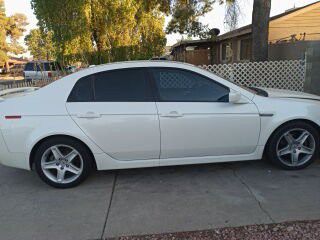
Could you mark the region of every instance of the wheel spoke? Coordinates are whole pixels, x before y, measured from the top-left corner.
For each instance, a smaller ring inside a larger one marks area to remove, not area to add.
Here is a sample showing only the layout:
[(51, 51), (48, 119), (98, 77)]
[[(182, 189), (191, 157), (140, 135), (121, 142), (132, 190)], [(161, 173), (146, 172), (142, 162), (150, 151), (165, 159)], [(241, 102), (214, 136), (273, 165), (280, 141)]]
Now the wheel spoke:
[(297, 152), (293, 152), (291, 155), (291, 159), (292, 165), (296, 166), (297, 164), (298, 166), (299, 160), (299, 153)]
[(62, 170), (59, 168), (57, 172), (57, 181), (59, 182), (63, 182), (64, 181), (65, 171), (66, 170)]
[(304, 146), (302, 146), (300, 152), (301, 153), (307, 154), (308, 155), (312, 155), (314, 153), (314, 149)]
[(52, 153), (53, 153), (55, 159), (57, 160), (63, 157), (63, 156), (58, 147), (56, 146), (54, 146), (50, 148)]
[(291, 152), (289, 144), (288, 146), (278, 151), (278, 155), (281, 156), (286, 155), (291, 153)]
[(47, 162), (42, 165), (43, 169), (57, 169), (57, 164), (56, 166), (57, 162), (55, 161), (50, 161), (52, 162)]
[(302, 145), (303, 145), (310, 135), (311, 134), (307, 131), (305, 131), (298, 137), (297, 141)]
[(66, 171), (68, 171), (76, 175), (78, 175), (80, 173), (81, 169), (80, 169), (71, 163), (71, 164), (68, 165), (70, 166), (66, 168)]
[(290, 132), (289, 132), (284, 135), (284, 136), (286, 140), (289, 144), (293, 143), (295, 139), (293, 137)]
[(76, 157), (78, 156), (78, 153), (74, 150), (71, 152), (66, 156), (65, 157), (65, 158), (69, 163), (73, 161), (75, 158)]

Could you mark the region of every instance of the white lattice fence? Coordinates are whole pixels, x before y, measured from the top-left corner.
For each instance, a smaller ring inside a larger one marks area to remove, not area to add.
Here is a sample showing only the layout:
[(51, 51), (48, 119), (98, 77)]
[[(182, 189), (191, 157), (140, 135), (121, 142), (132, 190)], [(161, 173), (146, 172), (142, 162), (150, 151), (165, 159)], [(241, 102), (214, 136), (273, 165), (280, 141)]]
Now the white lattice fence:
[(206, 65), (200, 66), (203, 68), (213, 72), (218, 75), (224, 78), (241, 85), (248, 86), (263, 87), (270, 88), (285, 89), (297, 91), (304, 91), (305, 73), (305, 65), (306, 65), (304, 60), (291, 60), (289, 61), (280, 61), (258, 62), (251, 62), (228, 64), (210, 65)]

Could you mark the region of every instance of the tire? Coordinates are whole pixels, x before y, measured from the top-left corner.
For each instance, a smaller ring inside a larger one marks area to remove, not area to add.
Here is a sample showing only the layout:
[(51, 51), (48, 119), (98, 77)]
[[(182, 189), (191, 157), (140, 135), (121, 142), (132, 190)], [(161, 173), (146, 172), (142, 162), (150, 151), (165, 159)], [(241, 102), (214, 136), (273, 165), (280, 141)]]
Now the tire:
[(83, 143), (68, 137), (54, 137), (42, 142), (36, 150), (34, 157), (35, 168), (37, 173), (42, 180), (49, 185), (56, 188), (71, 188), (76, 186), (83, 182), (89, 175), (93, 168), (94, 159), (88, 149)]
[(266, 153), (269, 160), (276, 165), (283, 169), (288, 170), (298, 170), (306, 168), (316, 160), (319, 154), (319, 133), (315, 127), (310, 124), (306, 122), (300, 121), (294, 121), (286, 124), (282, 126), (273, 133), (267, 145)]

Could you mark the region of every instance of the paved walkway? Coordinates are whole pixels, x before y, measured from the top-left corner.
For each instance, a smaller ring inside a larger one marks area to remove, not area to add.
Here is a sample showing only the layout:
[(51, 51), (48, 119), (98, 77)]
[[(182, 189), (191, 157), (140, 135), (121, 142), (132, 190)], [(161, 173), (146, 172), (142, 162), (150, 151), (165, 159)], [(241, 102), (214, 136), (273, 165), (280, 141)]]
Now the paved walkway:
[(262, 161), (251, 162), (173, 167), (97, 172), (82, 185), (74, 189), (62, 190), (53, 189), (42, 183), (34, 173), (0, 166), (0, 239), (12, 240), (17, 239), (37, 240), (54, 239), (98, 239), (102, 237), (111, 237), (123, 235), (187, 231), (207, 229), (229, 226), (236, 226), (297, 220), (305, 220), (320, 219), (320, 163), (316, 164), (306, 170), (292, 172), (279, 170)]

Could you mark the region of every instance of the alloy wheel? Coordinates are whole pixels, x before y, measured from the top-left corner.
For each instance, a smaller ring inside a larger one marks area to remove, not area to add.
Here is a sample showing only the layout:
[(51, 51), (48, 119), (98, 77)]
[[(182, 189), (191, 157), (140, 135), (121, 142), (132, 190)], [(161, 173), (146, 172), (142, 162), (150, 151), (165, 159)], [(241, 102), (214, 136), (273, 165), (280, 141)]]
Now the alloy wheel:
[(304, 129), (296, 128), (297, 129), (292, 129), (284, 133), (279, 139), (277, 143), (277, 155), (280, 161), (287, 166), (292, 167), (298, 167), (308, 162), (313, 156), (315, 152), (316, 148), (316, 143), (314, 138), (312, 134), (308, 131)]
[(41, 160), (41, 168), (45, 176), (52, 181), (56, 183), (64, 184), (73, 182), (80, 176), (83, 170), (83, 159), (79, 152), (74, 148), (70, 146), (66, 145), (54, 145), (47, 149), (43, 154)]

